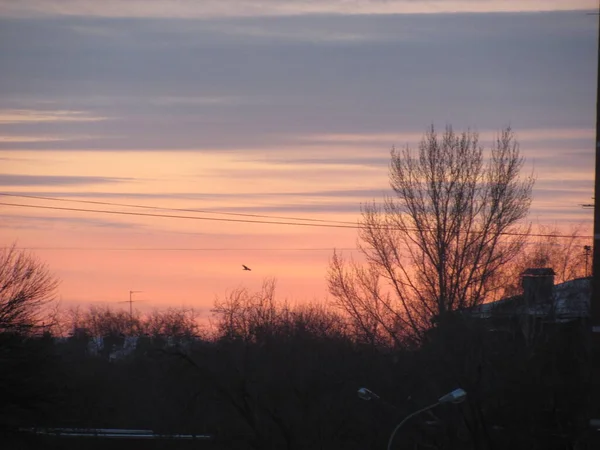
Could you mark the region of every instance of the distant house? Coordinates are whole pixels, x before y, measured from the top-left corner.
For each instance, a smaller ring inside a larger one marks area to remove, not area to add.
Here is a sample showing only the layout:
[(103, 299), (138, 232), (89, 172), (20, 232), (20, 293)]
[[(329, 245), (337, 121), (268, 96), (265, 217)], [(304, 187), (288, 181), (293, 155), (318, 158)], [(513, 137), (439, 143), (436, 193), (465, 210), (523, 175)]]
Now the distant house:
[(554, 284), (554, 271), (549, 268), (536, 268), (527, 270), (521, 274), (522, 280), (523, 294), (517, 295), (477, 306), (470, 311), (471, 316), (487, 321), (491, 330), (504, 331), (520, 329), (526, 342), (530, 341), (545, 328), (562, 324), (578, 322), (589, 317), (591, 292), (591, 277), (574, 279), (557, 285)]
[(92, 336), (89, 340), (87, 346), (88, 355), (97, 356), (103, 351), (104, 347), (104, 340), (102, 336)]
[(112, 351), (109, 355), (109, 361), (112, 362), (125, 359), (134, 353), (137, 347), (138, 336), (126, 336), (124, 339), (123, 346)]

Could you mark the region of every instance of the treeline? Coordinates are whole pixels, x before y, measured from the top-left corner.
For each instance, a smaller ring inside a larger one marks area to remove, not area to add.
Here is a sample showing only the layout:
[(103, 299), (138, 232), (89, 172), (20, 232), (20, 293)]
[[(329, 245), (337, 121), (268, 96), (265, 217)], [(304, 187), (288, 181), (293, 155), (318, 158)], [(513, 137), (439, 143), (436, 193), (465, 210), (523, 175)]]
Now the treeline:
[[(459, 405), (442, 405), (408, 422), (396, 436), (394, 448), (479, 449), (586, 448), (587, 428), (585, 409), (590, 381), (586, 378), (585, 327), (580, 321), (547, 329), (543, 337), (528, 346), (517, 331), (492, 332), (485, 322), (460, 314), (450, 315), (429, 332), (419, 348), (396, 347), (358, 339), (350, 324), (337, 313), (319, 305), (292, 306), (275, 298), (274, 283), (268, 281), (258, 293), (240, 289), (214, 305), (215, 333), (194, 339), (179, 333), (178, 345), (167, 346), (163, 340), (142, 337), (130, 357), (114, 362), (88, 354), (89, 335), (75, 334), (59, 344), (49, 335), (27, 338), (14, 334), (2, 333), (2, 357), (0, 419), (4, 430), (21, 426), (153, 429), (157, 432), (211, 434), (216, 448), (262, 449), (267, 448), (305, 449), (322, 448), (384, 448), (394, 426), (408, 414), (436, 401), (440, 396), (459, 386), (468, 392), (467, 400)], [(380, 396), (380, 400), (364, 401), (357, 396), (357, 390), (365, 386)], [(79, 317), (99, 317), (96, 309)]]
[(142, 315), (137, 309), (131, 312), (106, 306), (92, 306), (85, 308), (79, 306), (58, 310), (53, 319), (52, 323), (44, 328), (54, 336), (65, 336), (84, 335), (96, 337), (140, 336), (189, 337), (199, 336), (203, 331), (201, 326), (199, 313), (192, 308), (168, 308), (161, 310), (157, 309)]

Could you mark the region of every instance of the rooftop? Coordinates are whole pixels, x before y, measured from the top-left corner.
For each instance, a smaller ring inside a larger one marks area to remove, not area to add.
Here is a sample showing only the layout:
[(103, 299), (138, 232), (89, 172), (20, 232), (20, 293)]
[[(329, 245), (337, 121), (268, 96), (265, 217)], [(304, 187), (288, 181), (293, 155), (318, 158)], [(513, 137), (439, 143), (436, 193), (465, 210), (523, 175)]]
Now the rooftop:
[(485, 318), (519, 315), (544, 316), (552, 316), (556, 322), (564, 322), (589, 316), (591, 289), (591, 277), (570, 280), (553, 286), (552, 290), (551, 301), (542, 303), (525, 304), (523, 294), (506, 298), (493, 302), (482, 304), (472, 309), (474, 317)]

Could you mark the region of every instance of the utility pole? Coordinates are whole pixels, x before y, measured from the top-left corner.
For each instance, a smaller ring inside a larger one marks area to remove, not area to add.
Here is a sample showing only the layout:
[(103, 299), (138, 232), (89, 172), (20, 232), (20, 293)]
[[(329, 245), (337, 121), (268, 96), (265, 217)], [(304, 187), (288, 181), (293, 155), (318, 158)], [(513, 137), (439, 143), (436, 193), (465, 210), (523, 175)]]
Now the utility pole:
[(129, 293), (129, 298), (130, 314), (130, 318), (132, 325), (133, 323), (133, 311), (132, 307), (133, 301), (133, 294), (136, 293), (140, 293), (144, 291), (138, 291), (130, 290)]
[[(596, 120), (595, 158), (594, 211), (594, 232), (592, 262), (592, 289), (590, 301), (590, 324), (591, 328), (590, 345), (590, 377), (592, 392), (591, 398), (590, 419), (590, 425), (594, 430), (600, 429), (600, 208), (597, 204), (600, 193), (600, 13), (598, 16), (598, 56)], [(593, 434), (598, 434), (595, 430)]]
[(584, 247), (585, 267), (585, 277), (586, 277), (590, 276), (588, 268), (589, 268), (589, 258), (592, 250), (592, 246), (588, 245), (585, 245)]
[[(584, 209), (594, 209), (595, 205), (592, 203), (590, 204), (580, 204), (580, 206)], [(595, 200), (594, 196), (592, 199)]]

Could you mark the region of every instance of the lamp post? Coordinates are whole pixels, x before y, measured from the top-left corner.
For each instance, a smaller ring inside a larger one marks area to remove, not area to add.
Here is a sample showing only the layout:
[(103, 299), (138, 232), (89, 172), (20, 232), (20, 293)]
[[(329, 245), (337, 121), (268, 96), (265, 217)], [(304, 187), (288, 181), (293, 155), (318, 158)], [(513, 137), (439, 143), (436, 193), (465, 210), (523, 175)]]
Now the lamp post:
[[(460, 403), (466, 398), (467, 392), (460, 388), (458, 388), (439, 398), (437, 402), (416, 411), (405, 417), (393, 430), (388, 441), (387, 450), (391, 450), (392, 443), (395, 436), (398, 431), (407, 421), (413, 417), (429, 410), (441, 404), (450, 403)], [(360, 398), (364, 400), (381, 399), (378, 395), (366, 388), (360, 388), (357, 393)]]
[(357, 395), (362, 399), (366, 401), (372, 400), (374, 399), (379, 401), (380, 397), (369, 389), (362, 387), (364, 388), (360, 388), (357, 392)]

